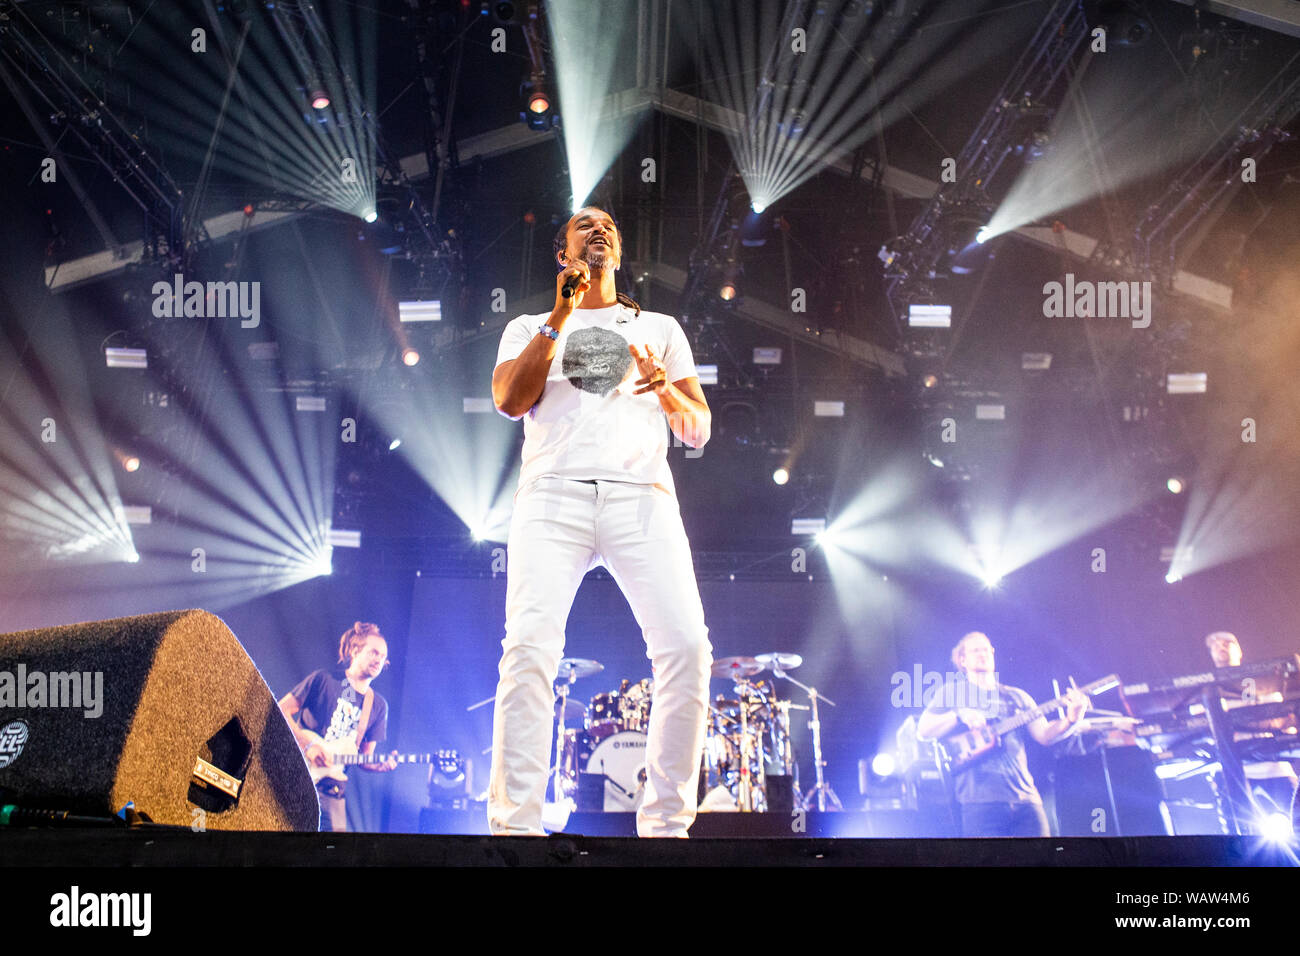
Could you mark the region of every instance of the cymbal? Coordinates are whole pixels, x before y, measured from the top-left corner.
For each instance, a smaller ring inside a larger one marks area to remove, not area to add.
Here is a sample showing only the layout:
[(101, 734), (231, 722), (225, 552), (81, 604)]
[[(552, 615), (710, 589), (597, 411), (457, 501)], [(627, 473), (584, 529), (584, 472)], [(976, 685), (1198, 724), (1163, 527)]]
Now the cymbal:
[(770, 652), (755, 656), (755, 660), (763, 666), (775, 669), (778, 667), (783, 670), (792, 670), (802, 665), (803, 659), (799, 654), (784, 652)]
[(603, 671), (604, 665), (595, 660), (574, 658), (563, 658), (560, 663), (557, 678), (566, 680), (583, 678)]
[(711, 670), (712, 676), (720, 678), (738, 678), (751, 676), (761, 672), (765, 667), (752, 657), (734, 656), (716, 660), (713, 664)]

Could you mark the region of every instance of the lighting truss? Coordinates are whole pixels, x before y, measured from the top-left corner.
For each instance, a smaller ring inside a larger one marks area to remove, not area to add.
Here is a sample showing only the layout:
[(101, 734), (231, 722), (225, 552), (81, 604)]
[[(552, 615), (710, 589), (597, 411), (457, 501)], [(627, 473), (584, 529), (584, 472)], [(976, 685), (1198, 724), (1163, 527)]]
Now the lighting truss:
[(1056, 0), (1022, 55), (956, 159), (955, 181), (942, 183), (906, 233), (888, 245), (888, 255), (882, 254), (889, 298), (897, 320), (904, 313), (915, 281), (932, 279), (948, 247), (949, 234), (944, 225), (956, 215), (987, 217), (999, 199), (991, 190), (1001, 171), (1025, 140), (1025, 116), (1030, 112), (1038, 124), (1049, 122), (1056, 109), (1053, 101), (1066, 69), (1087, 37), (1087, 23), (1078, 0)]
[(111, 251), (121, 246), (87, 192), (80, 184), (73, 164), (63, 160), (63, 153), (48, 132), (43, 114), (71, 135), (145, 214), (145, 250), (153, 257), (183, 258), (185, 233), (183, 197), (180, 188), (134, 132), (61, 53), (22, 7), (10, 4), (0, 34), (0, 80), (8, 88), (33, 127), (59, 162), (59, 170), (72, 188)]
[(1292, 57), (1286, 68), (1280, 71), (1227, 128), (1236, 133), (1209, 146), (1181, 175), (1172, 179), (1163, 195), (1147, 209), (1134, 234), (1132, 252), (1136, 271), (1155, 278), (1168, 288), (1177, 271), (1177, 261), (1190, 253), (1188, 242), (1195, 243), (1195, 229), (1212, 210), (1221, 209), (1223, 200), (1242, 186), (1242, 162), (1250, 158), (1256, 167), (1277, 143), (1293, 138), (1283, 129), (1300, 114), (1300, 57)]

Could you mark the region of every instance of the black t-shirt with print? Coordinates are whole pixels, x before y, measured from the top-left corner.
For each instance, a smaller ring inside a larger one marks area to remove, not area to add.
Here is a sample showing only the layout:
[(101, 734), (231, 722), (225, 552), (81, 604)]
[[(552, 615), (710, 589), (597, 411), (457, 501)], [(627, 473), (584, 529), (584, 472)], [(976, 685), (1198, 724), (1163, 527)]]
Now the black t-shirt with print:
[[(304, 727), (317, 733), (326, 741), (340, 740), (356, 733), (364, 702), (364, 695), (358, 692), (342, 674), (318, 670), (304, 678), (291, 692), (301, 705), (299, 719)], [(375, 692), (368, 724), (362, 737), (360, 750), (369, 742), (381, 743), (386, 737), (387, 703), (383, 696)]]

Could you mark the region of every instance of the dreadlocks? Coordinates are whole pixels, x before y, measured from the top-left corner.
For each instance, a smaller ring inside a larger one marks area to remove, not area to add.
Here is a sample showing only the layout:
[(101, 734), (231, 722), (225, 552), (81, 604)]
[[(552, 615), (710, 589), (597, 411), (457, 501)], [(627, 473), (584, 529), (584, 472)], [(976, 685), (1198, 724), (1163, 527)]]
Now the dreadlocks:
[(351, 628), (342, 635), (339, 645), (339, 664), (348, 664), (354, 654), (363, 647), (367, 639), (374, 637), (384, 638), (376, 624), (356, 621)]

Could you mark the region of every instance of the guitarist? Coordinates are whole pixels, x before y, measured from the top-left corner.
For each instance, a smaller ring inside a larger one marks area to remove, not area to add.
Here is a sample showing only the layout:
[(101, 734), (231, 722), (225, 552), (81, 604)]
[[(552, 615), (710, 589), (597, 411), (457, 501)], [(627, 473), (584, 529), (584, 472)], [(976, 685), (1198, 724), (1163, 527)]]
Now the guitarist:
[[(1025, 756), (1025, 730), (1041, 745), (1050, 745), (1078, 731), (1087, 705), (1087, 697), (1073, 688), (1066, 695), (1067, 717), (1049, 722), (1043, 716), (1004, 735), (992, 751), (956, 772), (954, 784), (961, 815), (963, 836), (1050, 836), (1049, 824)], [(1022, 710), (1033, 710), (1037, 705), (1025, 691), (998, 683), (994, 663), (994, 648), (985, 633), (973, 632), (966, 634), (952, 650), (952, 660), (959, 673), (934, 692), (917, 725), (918, 738), (932, 740), (994, 724)]]
[[(375, 624), (357, 621), (339, 640), (339, 665), (346, 667), (342, 676), (319, 669), (305, 678), (278, 702), (309, 764), (322, 768), (330, 766), (334, 754), (304, 732), (304, 726), (327, 743), (354, 738), (358, 754), (371, 755), (386, 735), (387, 701), (370, 687), (371, 683), (388, 666), (386, 641)], [(346, 832), (347, 822), (343, 781), (324, 776), (317, 785), (321, 809), (321, 831)], [(391, 757), (387, 762), (359, 765), (370, 771), (394, 770), (397, 764)]]

